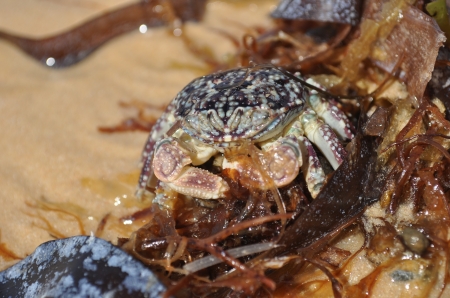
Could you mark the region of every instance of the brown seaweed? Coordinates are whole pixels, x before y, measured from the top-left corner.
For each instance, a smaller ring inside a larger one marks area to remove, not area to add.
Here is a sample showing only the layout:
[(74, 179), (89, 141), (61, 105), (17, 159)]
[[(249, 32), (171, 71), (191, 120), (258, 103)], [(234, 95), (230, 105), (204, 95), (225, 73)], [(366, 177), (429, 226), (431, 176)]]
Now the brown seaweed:
[[(7, 261), (14, 260), (19, 260), (23, 258), (21, 257), (20, 257), (13, 251), (9, 249), (5, 243), (1, 242), (0, 243), (0, 257)], [(0, 232), (0, 242), (1, 240), (1, 230)]]
[(324, 243), (338, 231), (354, 222), (358, 216), (362, 214), (366, 207), (379, 200), (384, 188), (386, 176), (377, 169), (377, 149), (381, 138), (359, 134), (353, 141), (353, 148), (348, 157), (336, 171), (317, 197), (304, 211), (292, 226), (288, 227), (279, 244), (284, 246), (282, 251), (274, 254), (286, 254), (295, 251), (300, 251), (307, 253), (311, 248)]
[(98, 127), (98, 131), (105, 133), (117, 133), (122, 132), (137, 131), (150, 132), (151, 129), (160, 115), (164, 108), (147, 103), (135, 100), (128, 102), (119, 102), (119, 107), (126, 109), (132, 109), (133, 115), (123, 120), (118, 124), (111, 126), (102, 126)]
[[(401, 80), (407, 82), (408, 91), (410, 95), (420, 102), (426, 86), (430, 80), (438, 52), (446, 38), (433, 19), (415, 7), (410, 6), (402, 10), (402, 15), (401, 22), (393, 28), (386, 40), (379, 42), (372, 51), (371, 58), (376, 65), (388, 72), (392, 72), (401, 57), (406, 57), (399, 66), (402, 71), (399, 77)], [(384, 54), (374, 54), (379, 50)]]
[(7, 40), (18, 47), (26, 53), (40, 62), (45, 65), (53, 67), (66, 67), (81, 61), (101, 46), (113, 38), (130, 31), (135, 30), (141, 25), (145, 25), (149, 27), (154, 27), (166, 25), (178, 18), (184, 22), (189, 20), (196, 21), (200, 20), (205, 10), (206, 0), (173, 0), (169, 1), (157, 0), (147, 0), (131, 4), (103, 14), (60, 34), (40, 39), (18, 36), (4, 31), (0, 31), (0, 38)]
[[(155, 272), (159, 272), (157, 265), (166, 267), (166, 270), (175, 272), (170, 278), (175, 280), (179, 279), (178, 283), (165, 294), (168, 297), (176, 293), (182, 289), (184, 285), (193, 279), (195, 275), (188, 275), (180, 280), (179, 271), (175, 266), (188, 258), (201, 256), (206, 252), (222, 260), (226, 265), (236, 269), (241, 275), (241, 280), (245, 280), (247, 285), (242, 287), (242, 291), (253, 292), (262, 285), (264, 285), (273, 290), (276, 286), (271, 280), (264, 276), (264, 273), (246, 266), (239, 260), (229, 255), (222, 246), (217, 244), (222, 243), (232, 235), (236, 235), (249, 228), (256, 227), (268, 222), (290, 218), (293, 214), (284, 214), (260, 217), (244, 221), (214, 233), (208, 237), (198, 238), (186, 237), (179, 234), (173, 215), (166, 210), (161, 210), (157, 205), (153, 205), (152, 208), (153, 217), (148, 224), (144, 226), (133, 234), (131, 238), (127, 241), (121, 240), (122, 247), (140, 260), (154, 268)], [(222, 280), (215, 285), (209, 282), (208, 287), (223, 287)], [(164, 279), (163, 274), (160, 279)], [(173, 268), (171, 264), (175, 264)]]
[(351, 31), (351, 25), (306, 21), (301, 21), (279, 20), (276, 28), (265, 32), (256, 37), (249, 34), (243, 36), (242, 45), (238, 54), (239, 61), (241, 65), (247, 66), (253, 63), (260, 64), (270, 63), (275, 65), (280, 66), (292, 71), (297, 70), (301, 70), (302, 74), (317, 73), (323, 73), (327, 71), (323, 63), (334, 63), (336, 56), (340, 51), (336, 50), (349, 35)]

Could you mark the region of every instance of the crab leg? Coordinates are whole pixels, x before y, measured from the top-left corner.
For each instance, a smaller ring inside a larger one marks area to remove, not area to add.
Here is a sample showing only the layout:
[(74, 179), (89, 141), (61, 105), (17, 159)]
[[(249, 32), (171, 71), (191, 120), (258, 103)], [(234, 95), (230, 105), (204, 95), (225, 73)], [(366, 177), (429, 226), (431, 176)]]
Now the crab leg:
[(298, 138), (300, 145), (303, 160), (302, 171), (306, 180), (308, 189), (310, 192), (312, 197), (315, 199), (323, 186), (325, 181), (325, 174), (315, 151), (311, 143), (306, 137), (300, 136)]
[[(308, 97), (308, 101), (311, 107), (317, 114), (321, 118), (332, 128), (339, 137), (345, 140), (351, 140), (354, 136), (352, 131), (353, 127), (351, 123), (345, 114), (331, 101), (324, 100), (318, 93), (316, 90), (310, 90), (310, 96)], [(308, 83), (318, 87), (319, 88), (323, 88), (312, 79), (308, 79), (307, 82)]]
[(333, 168), (336, 169), (342, 163), (343, 159), (346, 156), (346, 152), (336, 135), (331, 128), (318, 118), (317, 114), (310, 108), (305, 108), (299, 117), (299, 119), (303, 127), (306, 137), (316, 145), (321, 151), (330, 163)]
[(189, 151), (183, 148), (177, 141), (172, 138), (166, 138), (157, 143), (155, 153), (153, 160), (153, 171), (156, 177), (168, 186), (179, 193), (205, 199), (215, 199), (225, 197), (225, 193), (229, 190), (229, 186), (222, 178), (207, 171), (199, 168), (189, 166), (192, 162)]
[(300, 158), (302, 161), (301, 165), (303, 174), (305, 178), (308, 189), (314, 199), (317, 196), (324, 184), (325, 180), (325, 174), (323, 170), (322, 166), (314, 149), (310, 141), (304, 135), (304, 126), (301, 122), (297, 120), (291, 125), (285, 135), (295, 138), (298, 144), (301, 154)]

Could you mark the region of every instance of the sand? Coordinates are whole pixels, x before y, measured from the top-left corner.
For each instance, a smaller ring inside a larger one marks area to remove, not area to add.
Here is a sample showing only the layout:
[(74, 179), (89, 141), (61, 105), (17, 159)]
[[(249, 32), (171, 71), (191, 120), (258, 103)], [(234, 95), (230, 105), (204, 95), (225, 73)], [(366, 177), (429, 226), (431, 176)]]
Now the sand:
[[(120, 107), (119, 102), (141, 101), (159, 106), (167, 104), (185, 84), (207, 71), (204, 63), (188, 51), (181, 40), (173, 35), (167, 28), (149, 29), (144, 35), (136, 31), (114, 39), (79, 64), (65, 69), (49, 69), (38, 63), (7, 42), (0, 40), (0, 165), (0, 243), (21, 258), (33, 252), (39, 244), (59, 237), (93, 233), (104, 216), (109, 213), (115, 218), (131, 213), (140, 207), (133, 195), (139, 168), (140, 154), (147, 136), (145, 132), (132, 132), (109, 134), (100, 133), (97, 127), (114, 125), (130, 115), (130, 111)], [(0, 4), (0, 29), (13, 33), (33, 37), (43, 37), (56, 34), (104, 11), (130, 2), (119, 0), (2, 0)], [(277, 1), (210, 1), (203, 23), (188, 24), (185, 30), (198, 44), (210, 47), (219, 61), (236, 51), (231, 41), (211, 29), (220, 28), (239, 38), (245, 33), (245, 28), (256, 24), (268, 26), (271, 22), (267, 15)], [(101, 236), (113, 242), (119, 237), (126, 237), (130, 229), (108, 228)], [(0, 271), (19, 260), (3, 256), (0, 260)], [(80, 218), (80, 225), (73, 216), (47, 209), (68, 210)]]

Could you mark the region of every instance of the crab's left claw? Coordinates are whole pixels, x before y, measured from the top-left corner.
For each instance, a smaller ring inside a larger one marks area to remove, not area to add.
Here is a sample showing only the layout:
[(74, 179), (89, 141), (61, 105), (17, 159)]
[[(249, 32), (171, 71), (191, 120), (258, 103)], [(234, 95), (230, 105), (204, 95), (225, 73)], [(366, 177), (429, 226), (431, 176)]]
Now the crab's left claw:
[(171, 138), (167, 138), (159, 142), (156, 146), (157, 147), (153, 161), (153, 170), (156, 177), (174, 190), (179, 193), (204, 199), (215, 199), (225, 197), (225, 193), (229, 190), (228, 184), (220, 177), (202, 169), (189, 166), (192, 162), (189, 152), (181, 146), (178, 142)]

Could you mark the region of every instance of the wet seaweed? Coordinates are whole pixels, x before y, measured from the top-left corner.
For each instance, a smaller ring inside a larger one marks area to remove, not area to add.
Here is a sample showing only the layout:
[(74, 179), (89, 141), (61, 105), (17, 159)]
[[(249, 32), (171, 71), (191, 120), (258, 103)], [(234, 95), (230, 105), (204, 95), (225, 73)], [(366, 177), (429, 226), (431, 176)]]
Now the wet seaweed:
[(0, 38), (10, 42), (29, 55), (41, 63), (46, 66), (57, 68), (66, 67), (74, 64), (84, 59), (101, 46), (112, 39), (118, 36), (133, 30), (137, 30), (141, 25), (145, 25), (149, 27), (155, 27), (167, 25), (177, 19), (183, 22), (188, 20), (199, 21), (204, 13), (206, 0), (174, 0), (170, 1), (154, 0), (137, 2), (102, 14), (77, 26), (72, 29), (56, 35), (40, 39), (18, 36), (8, 32), (0, 31)]

